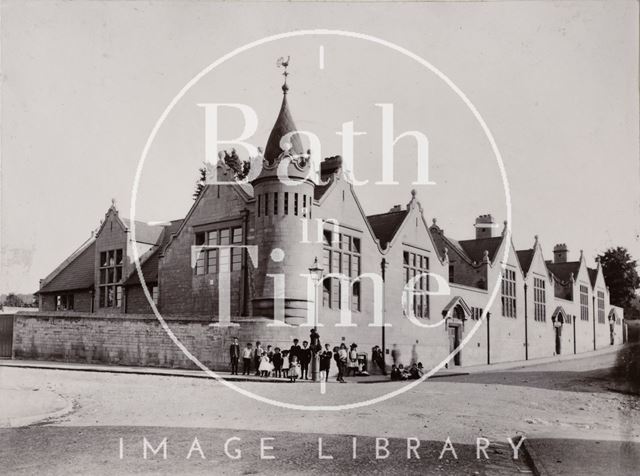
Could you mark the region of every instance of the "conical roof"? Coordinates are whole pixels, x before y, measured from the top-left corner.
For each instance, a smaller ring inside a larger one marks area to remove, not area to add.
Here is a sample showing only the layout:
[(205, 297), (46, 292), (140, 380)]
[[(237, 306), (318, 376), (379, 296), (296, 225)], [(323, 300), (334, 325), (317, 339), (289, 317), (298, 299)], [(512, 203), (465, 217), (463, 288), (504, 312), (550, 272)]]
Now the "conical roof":
[[(281, 139), (288, 133), (297, 131), (296, 127), (289, 109), (287, 99), (287, 90), (283, 85), (283, 90), (284, 94), (280, 111), (268, 139), (264, 154), (264, 158), (269, 164), (273, 164), (284, 150), (280, 146)], [(295, 134), (290, 137), (289, 141), (293, 147), (289, 150), (292, 154), (299, 155), (304, 154), (304, 149), (299, 134)]]

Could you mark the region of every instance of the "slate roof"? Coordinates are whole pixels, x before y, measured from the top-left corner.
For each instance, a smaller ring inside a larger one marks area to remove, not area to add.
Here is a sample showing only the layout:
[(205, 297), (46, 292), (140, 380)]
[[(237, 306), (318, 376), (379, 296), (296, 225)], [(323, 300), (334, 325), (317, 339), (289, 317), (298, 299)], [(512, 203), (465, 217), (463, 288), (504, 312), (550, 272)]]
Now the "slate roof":
[(587, 267), (588, 273), (592, 287), (594, 287), (597, 279), (597, 275), (598, 273), (597, 269), (595, 269)]
[[(298, 131), (297, 130), (290, 112), (285, 91), (280, 111), (268, 139), (264, 154), (264, 158), (270, 163), (273, 163), (280, 155), (283, 151), (280, 147), (280, 141), (283, 136), (290, 132)], [(292, 147), (291, 152), (298, 155), (304, 154), (304, 149), (299, 134), (293, 134), (290, 139)]]
[(486, 249), (489, 253), (489, 258), (492, 263), (495, 256), (502, 242), (503, 237), (501, 236), (495, 237), (478, 239), (464, 240), (458, 242), (460, 247), (462, 248), (471, 261), (481, 263), (484, 257), (484, 252)]
[(546, 263), (547, 267), (552, 274), (559, 280), (563, 282), (568, 282), (570, 279), (572, 273), (576, 279), (580, 266), (580, 261), (573, 262), (557, 263), (548, 262)]
[(375, 235), (379, 240), (382, 248), (385, 248), (388, 243), (392, 240), (402, 223), (408, 212), (407, 210), (399, 210), (375, 215), (367, 216), (367, 218), (372, 228)]
[[(155, 247), (146, 254), (141, 263), (141, 269), (146, 283), (156, 283), (158, 280), (158, 270), (160, 257), (163, 251), (168, 244), (172, 235), (178, 231), (183, 221), (182, 219), (171, 221), (169, 226), (161, 227), (161, 235)], [(134, 265), (132, 273), (124, 283), (125, 286), (140, 284), (139, 276), (137, 270)]]
[(46, 293), (85, 289), (90, 288), (94, 286), (95, 246), (95, 241), (93, 241), (56, 275), (37, 292), (42, 293)]
[[(139, 220), (135, 220), (136, 234), (136, 241), (140, 243), (155, 244), (157, 243), (163, 228), (159, 226), (153, 226)], [(131, 220), (127, 218), (120, 217), (125, 226), (127, 230), (131, 230)]]
[(531, 265), (534, 254), (535, 249), (528, 249), (526, 250), (517, 250), (516, 253), (522, 269), (524, 273), (528, 273)]

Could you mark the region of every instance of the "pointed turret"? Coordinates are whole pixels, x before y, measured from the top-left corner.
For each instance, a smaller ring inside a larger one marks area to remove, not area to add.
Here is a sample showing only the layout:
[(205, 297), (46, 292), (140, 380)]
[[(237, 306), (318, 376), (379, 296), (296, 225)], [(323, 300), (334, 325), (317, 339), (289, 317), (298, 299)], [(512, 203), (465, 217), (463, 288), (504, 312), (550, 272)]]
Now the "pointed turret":
[[(297, 131), (296, 127), (289, 109), (287, 97), (286, 83), (283, 87), (283, 99), (280, 111), (269, 136), (265, 150), (264, 157), (269, 165), (273, 164), (284, 151), (280, 146), (281, 140), (286, 134)], [(300, 155), (304, 154), (304, 149), (299, 135), (296, 133), (287, 141), (291, 146), (289, 152), (293, 155)]]

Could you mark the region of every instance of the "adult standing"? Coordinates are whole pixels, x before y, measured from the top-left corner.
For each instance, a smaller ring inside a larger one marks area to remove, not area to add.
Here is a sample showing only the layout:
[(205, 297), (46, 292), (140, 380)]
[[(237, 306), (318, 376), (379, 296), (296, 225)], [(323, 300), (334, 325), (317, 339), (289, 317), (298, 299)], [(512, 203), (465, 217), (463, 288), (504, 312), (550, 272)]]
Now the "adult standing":
[(305, 339), (303, 342), (302, 348), (299, 352), (299, 358), (301, 370), (301, 379), (309, 380), (308, 371), (309, 365), (311, 361), (312, 355), (311, 348), (308, 347), (308, 343)]
[(345, 384), (344, 376), (348, 358), (348, 353), (346, 345), (342, 343), (337, 353), (338, 373), (337, 381)]
[(298, 360), (300, 357), (301, 346), (297, 343), (300, 341), (296, 338), (294, 339), (293, 340), (293, 345), (290, 347), (289, 352), (289, 358), (291, 361), (291, 358), (295, 356)]
[(234, 337), (233, 342), (230, 346), (229, 353), (230, 351), (231, 371), (231, 375), (238, 375), (238, 364), (240, 357), (240, 348), (237, 337)]
[(252, 357), (253, 353), (252, 348), (252, 344), (248, 342), (246, 346), (243, 350), (243, 355), (242, 353), (243, 361), (243, 375), (250, 375), (250, 370)]
[(393, 348), (391, 354), (393, 362), (393, 364), (397, 366), (399, 365), (400, 357), (400, 351), (397, 346), (397, 344), (393, 344)]
[(378, 367), (383, 375), (387, 375), (386, 367), (385, 363), (384, 354), (381, 348), (376, 344), (372, 349), (372, 360)]

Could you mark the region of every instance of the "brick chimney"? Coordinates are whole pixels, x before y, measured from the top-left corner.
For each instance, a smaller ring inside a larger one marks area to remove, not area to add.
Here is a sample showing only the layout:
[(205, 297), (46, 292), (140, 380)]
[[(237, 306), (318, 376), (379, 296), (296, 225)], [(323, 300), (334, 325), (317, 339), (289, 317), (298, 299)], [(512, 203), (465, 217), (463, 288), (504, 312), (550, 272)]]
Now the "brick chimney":
[(569, 251), (567, 246), (565, 243), (561, 243), (555, 245), (553, 249), (554, 257), (554, 263), (567, 263), (568, 251)]
[(495, 223), (493, 218), (491, 214), (485, 214), (477, 217), (475, 221), (476, 235), (476, 239), (491, 238), (493, 235), (493, 230), (495, 227)]
[(400, 204), (395, 204), (390, 210), (390, 212), (395, 212), (402, 211), (402, 205)]

